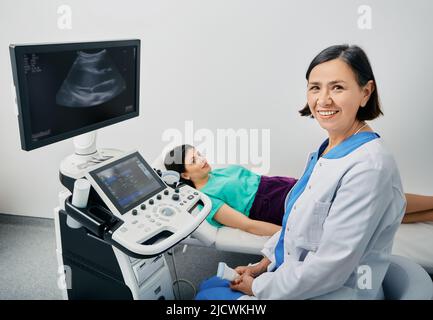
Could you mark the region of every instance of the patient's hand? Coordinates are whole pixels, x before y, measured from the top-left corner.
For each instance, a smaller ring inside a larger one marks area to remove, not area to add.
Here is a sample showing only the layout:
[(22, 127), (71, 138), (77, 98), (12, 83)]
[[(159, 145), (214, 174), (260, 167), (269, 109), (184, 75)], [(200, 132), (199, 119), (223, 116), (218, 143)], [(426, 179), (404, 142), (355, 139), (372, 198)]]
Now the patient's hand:
[(231, 289), (239, 291), (250, 296), (253, 296), (252, 285), (254, 278), (249, 275), (245, 273), (231, 282), (230, 287)]

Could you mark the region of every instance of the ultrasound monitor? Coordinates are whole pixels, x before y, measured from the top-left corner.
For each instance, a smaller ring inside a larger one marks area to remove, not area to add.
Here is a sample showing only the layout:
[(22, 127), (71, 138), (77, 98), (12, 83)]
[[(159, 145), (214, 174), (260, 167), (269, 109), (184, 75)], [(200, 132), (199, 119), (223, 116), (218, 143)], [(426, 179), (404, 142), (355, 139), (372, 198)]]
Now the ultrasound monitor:
[(166, 188), (166, 186), (155, 172), (141, 156), (137, 151), (130, 155), (91, 171), (89, 173), (93, 179), (98, 185), (120, 213), (123, 214), (135, 207)]
[(14, 82), (17, 94), (18, 114), (22, 150), (30, 150), (78, 135), (134, 117), (139, 115), (139, 78), (140, 40), (121, 40), (114, 41), (33, 45), (10, 45), (10, 52)]

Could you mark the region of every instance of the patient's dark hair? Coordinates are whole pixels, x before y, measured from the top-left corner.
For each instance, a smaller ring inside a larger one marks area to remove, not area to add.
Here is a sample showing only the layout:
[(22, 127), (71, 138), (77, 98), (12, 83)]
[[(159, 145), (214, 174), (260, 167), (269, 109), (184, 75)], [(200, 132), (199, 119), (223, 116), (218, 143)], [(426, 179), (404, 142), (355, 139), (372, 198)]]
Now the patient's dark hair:
[[(355, 75), (358, 84), (361, 88), (366, 85), (368, 81), (373, 80), (374, 84), (374, 89), (365, 107), (359, 108), (356, 118), (360, 121), (368, 120), (372, 120), (383, 114), (380, 104), (376, 82), (369, 60), (365, 52), (359, 47), (355, 45), (350, 46), (345, 44), (346, 45), (335, 45), (327, 48), (320, 52), (311, 62), (306, 73), (307, 82), (313, 68), (320, 64), (337, 58), (342, 60), (351, 68)], [(303, 116), (308, 116), (313, 117), (307, 102), (307, 104), (298, 112)]]
[[(166, 154), (164, 161), (165, 168), (168, 170), (172, 170), (178, 172), (180, 175), (186, 171), (185, 164), (185, 160), (186, 154), (189, 150), (195, 148), (191, 145), (187, 144), (183, 144), (174, 148)], [(195, 187), (194, 183), (190, 180), (185, 179), (180, 176), (180, 182), (188, 185), (192, 187)]]

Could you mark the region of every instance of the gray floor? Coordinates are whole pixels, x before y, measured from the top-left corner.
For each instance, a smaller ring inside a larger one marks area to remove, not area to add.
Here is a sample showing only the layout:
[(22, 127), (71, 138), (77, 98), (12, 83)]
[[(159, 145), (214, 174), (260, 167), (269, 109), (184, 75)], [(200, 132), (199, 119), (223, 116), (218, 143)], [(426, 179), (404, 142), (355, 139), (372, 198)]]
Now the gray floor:
[[(5, 215), (0, 214), (0, 299), (62, 299), (61, 293), (57, 286), (57, 263), (55, 250), (56, 246), (55, 241), (54, 222), (50, 219), (43, 219)], [(182, 253), (183, 246), (179, 246), (174, 249), (177, 275), (179, 279), (186, 279), (197, 287), (202, 280), (215, 274), (218, 261), (224, 261), (231, 266), (236, 266), (258, 261), (259, 257), (250, 255), (221, 252), (213, 249), (188, 246), (186, 252)], [(180, 299), (190, 299), (193, 295), (193, 290), (185, 281), (179, 281)], [(172, 256), (166, 255), (167, 261), (174, 276)], [(177, 286), (175, 290), (177, 295)]]
[(0, 299), (61, 299), (60, 291), (57, 288), (57, 265), (55, 251), (55, 237), (53, 224), (53, 220), (18, 217), (4, 215), (0, 215)]
[[(259, 261), (262, 257), (251, 255), (225, 252), (205, 247), (188, 246), (186, 252), (182, 253), (183, 246), (179, 246), (174, 249), (175, 255), (175, 262), (178, 279), (185, 279), (192, 283), (197, 288), (201, 281), (216, 274), (218, 262), (222, 261), (233, 267)], [(193, 296), (193, 291), (189, 285), (182, 281), (179, 282), (181, 300), (182, 299), (191, 299)], [(173, 276), (173, 262), (171, 257), (167, 255), (166, 256), (167, 261), (171, 269)], [(177, 286), (174, 287), (176, 296), (178, 296)]]

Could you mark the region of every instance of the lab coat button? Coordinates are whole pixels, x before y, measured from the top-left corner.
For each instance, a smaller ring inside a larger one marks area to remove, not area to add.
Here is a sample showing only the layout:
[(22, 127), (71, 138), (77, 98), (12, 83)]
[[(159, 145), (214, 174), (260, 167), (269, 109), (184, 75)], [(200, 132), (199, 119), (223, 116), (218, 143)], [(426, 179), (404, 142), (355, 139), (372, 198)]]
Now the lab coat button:
[(308, 189), (311, 190), (311, 185), (310, 186), (309, 184)]

